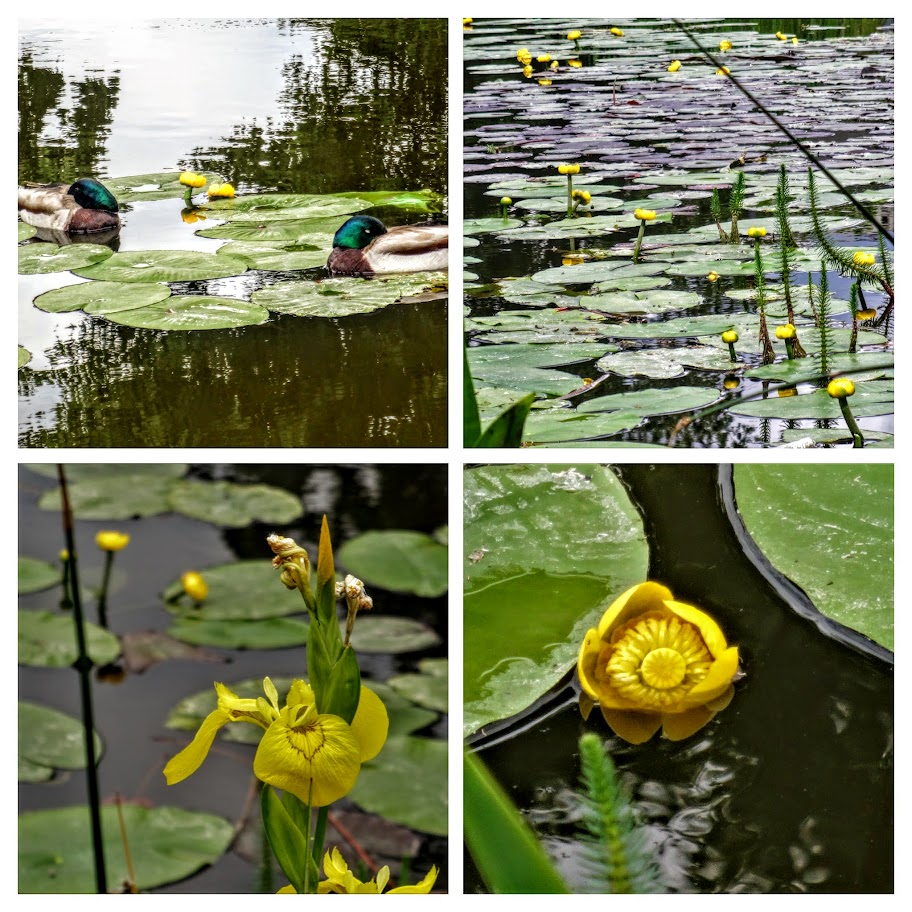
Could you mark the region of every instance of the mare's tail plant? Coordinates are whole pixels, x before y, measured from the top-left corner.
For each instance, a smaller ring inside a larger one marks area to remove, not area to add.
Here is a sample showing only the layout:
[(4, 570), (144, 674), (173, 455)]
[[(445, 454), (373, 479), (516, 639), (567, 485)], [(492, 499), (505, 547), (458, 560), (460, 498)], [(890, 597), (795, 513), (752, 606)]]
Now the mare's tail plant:
[(828, 283), (826, 263), (822, 260), (820, 268), (820, 283), (818, 287), (817, 303), (818, 325), (820, 336), (820, 347), (818, 355), (821, 374), (827, 374), (830, 369), (830, 355), (834, 345), (833, 330), (830, 324), (830, 298)]
[[(788, 220), (788, 210), (789, 188), (785, 165), (781, 163), (776, 192), (776, 208), (779, 231), (779, 250), (781, 266), (781, 275), (787, 309), (787, 324), (795, 325), (795, 314), (791, 291), (791, 282), (793, 269), (792, 260), (795, 244)], [(793, 340), (792, 349), (793, 358), (805, 358), (807, 354), (797, 337)]]
[(755, 277), (758, 307), (760, 318), (760, 335), (759, 339), (762, 349), (762, 364), (771, 364), (775, 357), (769, 334), (766, 320), (764, 278), (764, 273), (758, 234), (755, 246)]
[(582, 813), (581, 822), (586, 834), (582, 837), (585, 871), (585, 892), (605, 894), (664, 893), (655, 857), (647, 842), (645, 830), (638, 826), (631, 805), (619, 786), (614, 765), (597, 734), (589, 733), (582, 736), (579, 742), (584, 793), (579, 796)]
[(739, 171), (734, 184), (732, 188), (729, 200), (729, 207), (731, 218), (731, 230), (729, 236), (729, 242), (736, 245), (740, 243), (740, 237), (738, 227), (738, 221), (743, 211), (745, 186), (746, 177), (743, 171)]
[(848, 351), (853, 354), (856, 352), (858, 328), (858, 316), (859, 308), (858, 295), (859, 287), (857, 281), (851, 285), (849, 303), (852, 316), (852, 326), (850, 342)]
[(711, 200), (711, 213), (719, 233), (720, 243), (726, 244), (730, 241), (728, 235), (721, 225), (722, 213), (719, 192), (717, 188), (713, 188)]

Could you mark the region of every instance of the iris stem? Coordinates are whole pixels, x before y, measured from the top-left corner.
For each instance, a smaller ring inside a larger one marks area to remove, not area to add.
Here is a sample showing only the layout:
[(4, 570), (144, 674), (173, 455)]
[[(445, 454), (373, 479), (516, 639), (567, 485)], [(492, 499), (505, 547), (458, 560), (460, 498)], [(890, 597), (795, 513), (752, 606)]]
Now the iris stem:
[(846, 395), (839, 398), (840, 406), (844, 420), (853, 437), (853, 448), (864, 448), (864, 438), (851, 412)]
[[(312, 802), (313, 780), (311, 780), (308, 797), (307, 810), (307, 826), (306, 839), (309, 843), (311, 839), (312, 821), (312, 813), (313, 809)], [(306, 863), (306, 855), (305, 858), (305, 877), (304, 879), (305, 893), (311, 893), (310, 885), (309, 881), (310, 867), (309, 863)]]
[(314, 834), (312, 856), (318, 868), (323, 852), (323, 848), (329, 810), (328, 806), (324, 806), (319, 809), (317, 817), (316, 828)]
[(641, 246), (644, 235), (646, 223), (646, 220), (641, 220), (638, 234), (633, 255), (633, 263), (636, 264), (638, 263)]

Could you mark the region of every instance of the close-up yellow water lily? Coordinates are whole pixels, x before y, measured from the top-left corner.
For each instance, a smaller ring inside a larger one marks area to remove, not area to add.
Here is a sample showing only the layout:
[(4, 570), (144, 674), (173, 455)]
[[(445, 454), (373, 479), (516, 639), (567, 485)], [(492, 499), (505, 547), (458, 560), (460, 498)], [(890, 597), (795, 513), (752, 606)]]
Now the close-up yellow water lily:
[(113, 552), (119, 551), (123, 549), (129, 544), (130, 538), (130, 534), (117, 531), (106, 530), (98, 532), (95, 539), (97, 547), (102, 551)]
[(210, 198), (234, 198), (235, 194), (235, 188), (229, 183), (223, 183), (221, 184), (215, 184), (211, 185), (207, 192)]
[(650, 581), (627, 590), (607, 609), (598, 626), (587, 631), (579, 654), (577, 671), (582, 690), (580, 706), (585, 718), (598, 705), (607, 724), (620, 737), (634, 745), (646, 742), (661, 728), (665, 737), (675, 741), (690, 737), (730, 703), (734, 693), (733, 681), (738, 672), (739, 654), (736, 646), (729, 646), (720, 627), (708, 614), (693, 606), (675, 600), (669, 588)]
[(653, 210), (649, 210), (638, 208), (634, 209), (634, 217), (642, 221), (653, 221), (656, 217), (656, 212)]
[(167, 763), (164, 774), (168, 784), (173, 785), (189, 777), (202, 764), (220, 727), (232, 722), (251, 723), (265, 729), (252, 765), (255, 775), (264, 782), (291, 793), (307, 804), (320, 808), (342, 797), (353, 788), (362, 764), (379, 753), (387, 737), (388, 717), (382, 700), (363, 685), (357, 711), (350, 726), (341, 717), (318, 713), (312, 688), (301, 679), (292, 681), (284, 706), (280, 710), (277, 690), (268, 676), (263, 683), (265, 698), (240, 698), (222, 683), (215, 684), (219, 705), (203, 722), (191, 743)]
[(733, 46), (730, 40), (725, 39), (725, 40), (720, 41), (719, 46), (720, 51), (724, 52), (732, 49)]
[(667, 67), (667, 72), (676, 72), (680, 69), (682, 65), (680, 60), (676, 59)]
[(202, 188), (206, 183), (206, 178), (203, 176), (193, 172), (186, 171), (181, 173), (179, 179), (179, 183), (185, 186), (196, 189)]

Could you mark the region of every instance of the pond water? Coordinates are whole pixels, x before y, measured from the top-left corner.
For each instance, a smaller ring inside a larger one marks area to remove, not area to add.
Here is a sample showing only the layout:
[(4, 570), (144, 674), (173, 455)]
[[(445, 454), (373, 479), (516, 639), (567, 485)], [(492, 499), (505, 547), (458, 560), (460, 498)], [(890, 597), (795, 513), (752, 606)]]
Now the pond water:
[[(430, 534), (447, 522), (446, 469), (441, 466), (334, 466), (191, 466), (187, 478), (266, 484), (284, 489), (304, 504), (304, 517), (292, 523), (274, 526), (256, 522), (241, 528), (223, 527), (171, 512), (128, 521), (76, 521), (76, 539), (84, 590), (99, 576), (102, 558), (93, 540), (98, 530), (116, 528), (131, 534), (130, 545), (116, 555), (108, 613), (113, 634), (165, 631), (173, 621), (162, 600), (162, 592), (184, 572), (247, 559), (272, 560), (264, 538), (274, 530), (294, 538), (315, 558), (322, 515), (328, 515), (339, 570), (339, 547), (367, 530), (408, 529)], [(305, 676), (306, 663), (303, 647), (266, 649), (207, 648), (217, 662), (166, 660), (120, 679), (92, 680), (96, 728), (104, 744), (98, 774), (102, 801), (109, 804), (117, 792), (125, 802), (151, 807), (172, 806), (219, 815), (238, 828), (229, 850), (208, 867), (188, 879), (158, 888), (155, 892), (202, 893), (274, 892), (288, 880), (263, 862), (260, 814), (256, 792), (251, 790), (253, 746), (218, 739), (202, 768), (187, 782), (168, 788), (162, 775), (163, 764), (189, 741), (192, 733), (166, 727), (165, 721), (180, 699), (210, 689), (216, 679), (228, 684), (250, 678)], [(342, 799), (331, 812), (370, 856), (392, 867), (394, 880), (403, 858), (411, 858), (412, 883), (435, 863), (441, 872), (434, 891), (447, 890), (447, 837), (396, 822)], [(395, 675), (419, 671), (419, 661), (447, 656), (447, 596), (425, 597), (368, 586), (375, 603), (373, 617), (392, 615), (420, 622), (435, 632), (434, 644), (401, 654), (360, 652), (359, 661), (365, 681), (385, 682)], [(20, 554), (56, 563), (62, 540), (61, 513), (38, 508), (39, 498), (57, 482), (22, 467), (19, 486)], [(77, 674), (73, 669), (19, 666), (19, 697), (79, 717)], [(20, 783), (20, 812), (86, 804), (85, 772), (57, 770), (51, 782)], [(444, 743), (447, 735), (447, 714), (419, 709), (423, 721), (411, 741)], [(437, 762), (421, 797), (413, 797), (410, 814), (425, 801), (446, 806), (446, 777)], [(57, 586), (20, 597), (20, 609), (59, 612), (61, 589)], [(96, 621), (94, 598), (85, 607), (87, 620)], [(343, 847), (346, 840), (331, 831), (330, 838)]]
[[(239, 196), (262, 192), (309, 194), (427, 189), (446, 194), (446, 20), (49, 20), (19, 22), (19, 181), (46, 183), (93, 175), (101, 179), (185, 169), (216, 172), (236, 187)], [(273, 315), (263, 325), (198, 332), (171, 332), (132, 328), (75, 312), (46, 314), (31, 304), (38, 294), (79, 280), (71, 272), (19, 276), (19, 341), (32, 355), (20, 374), (20, 447), (88, 446), (444, 446), (446, 438), (446, 301), (411, 303), (338, 319)], [(224, 242), (194, 234), (206, 224), (182, 220), (182, 198), (129, 202), (115, 250), (217, 250)], [(239, 277), (172, 284), (173, 294), (228, 295), (246, 300), (257, 290), (281, 281), (321, 279), (324, 268), (292, 272), (250, 270)], [(379, 205), (370, 211), (389, 226), (420, 221), (426, 216)], [(285, 417), (293, 400), (296, 415)]]
[[(834, 402), (815, 412), (808, 398), (780, 405), (777, 385), (753, 373), (761, 363), (751, 241), (743, 235), (751, 224), (767, 225), (764, 253), (770, 332), (786, 320), (779, 275), (774, 196), (779, 166), (785, 164), (790, 186), (789, 220), (800, 256), (792, 274), (799, 334), (810, 354), (819, 352), (807, 291), (808, 279), (820, 285), (820, 256), (808, 217), (807, 159), (745, 96), (714, 71), (670, 20), (483, 20), (475, 20), (464, 35), (465, 97), (466, 324), (470, 364), (484, 422), (529, 391), (538, 395), (523, 438), (526, 444), (668, 444), (681, 415), (724, 398), (746, 401), (697, 419), (673, 439), (676, 446), (767, 446), (787, 443), (809, 432), (820, 445), (852, 445), (832, 429), (845, 428)], [(741, 82), (811, 149), (891, 232), (893, 217), (893, 20), (706, 20), (686, 20), (701, 45), (724, 59)], [(817, 172), (819, 206), (829, 237), (836, 246), (879, 253), (878, 234)], [(865, 301), (878, 315), (860, 326), (857, 351), (878, 371), (858, 379), (888, 380), (892, 363), (892, 307), (877, 287), (864, 285)], [(746, 176), (741, 246), (721, 245), (711, 212), (712, 188), (719, 189), (723, 227), (728, 227), (727, 198), (739, 170)], [(829, 269), (829, 326), (836, 330), (835, 351), (848, 351), (850, 280)], [(860, 423), (880, 445), (892, 446), (892, 406), (861, 411)], [(566, 219), (566, 179), (556, 171), (560, 163), (579, 163), (573, 186), (592, 195), (572, 219)], [(658, 213), (646, 228), (640, 264), (631, 265), (637, 207)], [(728, 324), (741, 331), (737, 364), (719, 356), (721, 332)], [(781, 392), (781, 399), (815, 391), (816, 384), (800, 377)], [(534, 57), (527, 77), (516, 55), (521, 48)], [(845, 103), (862, 87), (869, 109)], [(570, 28), (583, 30), (578, 48), (565, 37)], [(773, 336), (777, 362), (785, 361), (785, 347)], [(775, 33), (801, 36), (797, 44), (778, 40)], [(500, 214), (500, 197), (509, 198), (506, 221)], [(732, 40), (733, 49), (720, 53), (719, 41)], [(722, 277), (714, 283), (706, 279), (713, 267)], [(677, 72), (666, 71), (675, 58), (683, 63)]]
[[(580, 884), (584, 865), (577, 833), (578, 810), (568, 796), (580, 780), (577, 744), (582, 733), (593, 730), (603, 737), (656, 853), (669, 891), (683, 893), (888, 893), (893, 891), (893, 667), (891, 652), (818, 614), (805, 593), (772, 569), (745, 531), (737, 512), (730, 466), (628, 466), (614, 467), (644, 522), (649, 549), (648, 578), (666, 584), (679, 600), (707, 609), (739, 650), (745, 675), (730, 706), (709, 726), (680, 743), (655, 738), (637, 747), (615, 738), (596, 711), (584, 723), (570, 675), (521, 716), (488, 726), (470, 740), (543, 841), (569, 884)], [(466, 890), (484, 890), (467, 855)]]

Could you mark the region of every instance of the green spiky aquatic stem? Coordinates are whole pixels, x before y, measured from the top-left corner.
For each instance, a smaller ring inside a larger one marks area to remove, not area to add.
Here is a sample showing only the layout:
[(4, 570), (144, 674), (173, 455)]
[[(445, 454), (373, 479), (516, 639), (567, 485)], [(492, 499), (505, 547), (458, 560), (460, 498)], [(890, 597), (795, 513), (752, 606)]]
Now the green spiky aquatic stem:
[(738, 227), (738, 222), (743, 210), (745, 186), (746, 180), (744, 172), (740, 171), (737, 176), (730, 195), (729, 206), (731, 217), (731, 231), (729, 237), (729, 242), (736, 245), (740, 244), (740, 237)]
[[(781, 274), (787, 308), (787, 322), (795, 326), (795, 312), (791, 294), (792, 256), (793, 239), (789, 225), (787, 208), (788, 198), (788, 181), (783, 164), (780, 169), (780, 176), (776, 191), (776, 206), (779, 231), (779, 247)], [(790, 359), (807, 357), (807, 353), (797, 335), (787, 346)]]
[(764, 283), (764, 273), (760, 248), (760, 241), (758, 237), (755, 242), (755, 276), (758, 306), (760, 317), (760, 335), (759, 339), (762, 349), (762, 364), (771, 364), (775, 358), (766, 321)]
[(881, 263), (881, 267), (888, 283), (892, 288), (893, 282), (893, 271), (892, 267), (893, 261), (893, 256), (892, 251), (888, 251), (885, 244), (883, 235), (878, 234), (878, 240)]
[(894, 299), (892, 281), (887, 278), (883, 256), (881, 260), (881, 266), (862, 266), (854, 262), (854, 251), (836, 247), (827, 236), (820, 219), (816, 185), (813, 170), (808, 168), (808, 190), (811, 219), (817, 241), (820, 247), (822, 260), (838, 269), (841, 274), (854, 279), (879, 284), (889, 296), (891, 306)]
[(856, 352), (858, 325), (857, 313), (859, 309), (858, 304), (858, 300), (859, 284), (856, 282), (852, 284), (850, 291), (850, 298), (849, 302), (852, 315), (852, 332), (848, 351), (853, 354)]
[(720, 238), (720, 243), (728, 243), (729, 238), (721, 224), (722, 212), (718, 188), (713, 188), (711, 200), (711, 213), (718, 230)]
[(784, 163), (781, 163), (777, 185), (777, 216), (780, 211), (779, 207), (781, 202), (781, 209), (780, 228), (784, 230), (786, 234), (789, 248), (797, 248), (797, 244), (788, 222), (788, 205), (791, 194), (787, 171)]
[(823, 260), (820, 266), (820, 283), (818, 289), (819, 324), (820, 340), (820, 349), (818, 357), (822, 374), (827, 374), (829, 370), (829, 357), (832, 344), (832, 328), (830, 324), (830, 300), (826, 264)]
[(586, 870), (585, 893), (634, 894), (664, 892), (656, 861), (646, 841), (645, 831), (637, 826), (632, 807), (620, 788), (613, 763), (597, 735), (588, 732), (579, 739), (581, 774), (584, 793), (580, 795), (581, 815), (580, 823), (587, 833), (582, 839)]
[(814, 319), (815, 326), (820, 329), (820, 321), (814, 297), (814, 287), (811, 273), (809, 271), (807, 275), (808, 300)]

